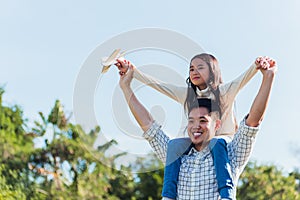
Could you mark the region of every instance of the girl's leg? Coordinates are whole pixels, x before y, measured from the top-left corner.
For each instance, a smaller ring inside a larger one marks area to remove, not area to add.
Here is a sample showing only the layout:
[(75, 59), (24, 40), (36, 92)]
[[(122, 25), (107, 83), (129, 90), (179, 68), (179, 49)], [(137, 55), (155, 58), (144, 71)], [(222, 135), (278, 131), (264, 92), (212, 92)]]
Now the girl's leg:
[(213, 138), (210, 142), (210, 149), (212, 153), (216, 172), (216, 177), (218, 185), (218, 190), (221, 197), (222, 198), (233, 199), (233, 186), (234, 188), (233, 181), (231, 172), (231, 168), (229, 162), (227, 147), (227, 142), (222, 138)]
[(190, 138), (179, 138), (171, 140), (168, 144), (166, 163), (166, 165), (164, 171), (164, 178), (162, 194), (163, 197), (167, 197), (172, 199), (176, 199), (177, 195), (177, 186), (178, 178), (181, 162), (181, 157), (189, 148), (191, 144), (191, 142)]

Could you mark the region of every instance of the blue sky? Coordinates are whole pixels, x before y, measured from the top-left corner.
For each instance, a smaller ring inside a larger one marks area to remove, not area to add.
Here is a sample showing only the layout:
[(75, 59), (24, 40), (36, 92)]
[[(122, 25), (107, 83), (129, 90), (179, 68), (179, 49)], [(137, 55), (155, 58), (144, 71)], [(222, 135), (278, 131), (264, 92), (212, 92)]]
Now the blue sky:
[[(297, 83), (299, 71), (297, 62), (300, 43), (300, 13), (300, 2), (296, 0), (236, 1), (172, 1), (168, 0), (162, 1), (155, 0), (149, 1), (73, 1), (69, 0), (63, 1), (18, 1), (14, 0), (8, 1), (0, 0), (0, 22), (1, 26), (0, 39), (0, 84), (5, 85), (6, 93), (3, 100), (9, 105), (18, 104), (23, 108), (25, 116), (32, 122), (38, 118), (38, 111), (49, 113), (56, 99), (60, 99), (67, 111), (72, 113), (73, 107), (73, 95), (76, 79), (84, 62), (97, 47), (109, 39), (119, 34), (136, 29), (151, 27), (172, 30), (191, 38), (207, 51), (215, 55), (219, 60), (224, 81), (229, 81), (245, 70), (258, 55), (269, 55), (277, 60), (279, 68), (268, 109), (258, 137), (252, 158), (260, 162), (277, 164), (287, 170), (300, 166), (300, 157), (293, 153), (293, 148), (300, 147), (300, 133), (298, 129), (299, 117), (300, 84)], [(118, 129), (118, 124), (111, 118), (111, 122), (103, 123), (101, 116), (105, 115), (107, 119), (114, 116), (110, 113), (102, 113), (101, 109), (105, 103), (101, 96), (102, 92), (117, 87), (118, 76), (116, 70), (112, 69), (108, 75), (100, 78), (95, 94), (95, 114), (103, 130), (116, 130), (108, 137), (125, 139), (128, 145), (132, 138), (127, 138)], [(165, 110), (165, 125), (167, 130), (174, 128), (175, 114), (167, 114), (173, 111), (180, 112), (180, 108), (176, 103), (163, 99), (159, 101), (160, 96), (152, 100), (151, 95), (158, 95), (155, 91), (150, 95), (147, 89), (139, 93), (139, 97), (150, 107), (159, 108), (154, 106), (160, 104)], [(141, 65), (153, 60), (158, 63), (162, 62), (171, 65), (175, 65), (174, 69), (185, 78), (187, 74), (187, 69), (178, 64), (162, 52), (146, 52), (132, 53), (128, 56), (136, 65)], [(249, 109), (250, 104), (258, 89), (261, 77), (259, 73), (240, 93), (237, 98), (237, 115), (240, 120)], [(124, 149), (129, 148), (124, 143)]]

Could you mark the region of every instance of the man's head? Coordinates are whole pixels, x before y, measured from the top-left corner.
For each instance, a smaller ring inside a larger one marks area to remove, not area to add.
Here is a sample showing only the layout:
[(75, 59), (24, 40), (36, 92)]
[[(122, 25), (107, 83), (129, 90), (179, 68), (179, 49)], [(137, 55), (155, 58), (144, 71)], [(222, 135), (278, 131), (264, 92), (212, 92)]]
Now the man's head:
[(214, 137), (217, 130), (220, 128), (221, 122), (219, 118), (220, 112), (219, 106), (215, 105), (215, 102), (209, 99), (205, 99), (201, 98), (202, 99), (197, 99), (197, 101), (193, 102), (188, 109), (188, 123), (187, 128), (188, 134), (192, 141), (195, 145), (195, 148), (200, 151), (201, 150), (208, 145), (208, 144), (212, 137)]

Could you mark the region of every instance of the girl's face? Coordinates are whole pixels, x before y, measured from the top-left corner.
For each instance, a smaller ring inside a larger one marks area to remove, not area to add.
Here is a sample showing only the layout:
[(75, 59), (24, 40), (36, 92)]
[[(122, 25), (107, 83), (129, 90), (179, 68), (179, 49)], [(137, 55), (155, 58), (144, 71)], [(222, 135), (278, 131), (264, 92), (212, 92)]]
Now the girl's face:
[(201, 89), (201, 90), (206, 88), (210, 73), (208, 64), (201, 59), (200, 58), (196, 58), (192, 60), (189, 73), (189, 76), (192, 83)]

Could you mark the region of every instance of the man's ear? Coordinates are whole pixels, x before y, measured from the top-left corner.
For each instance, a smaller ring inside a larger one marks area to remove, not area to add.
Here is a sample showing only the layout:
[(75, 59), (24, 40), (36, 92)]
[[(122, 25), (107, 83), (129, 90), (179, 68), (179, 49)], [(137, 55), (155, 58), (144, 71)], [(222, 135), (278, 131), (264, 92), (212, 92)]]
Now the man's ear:
[(219, 119), (217, 119), (215, 123), (215, 130), (217, 130), (221, 128), (221, 120)]

